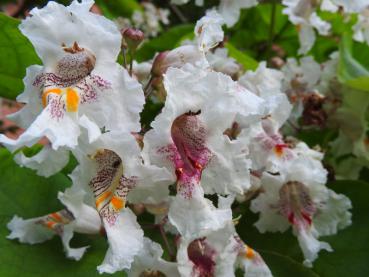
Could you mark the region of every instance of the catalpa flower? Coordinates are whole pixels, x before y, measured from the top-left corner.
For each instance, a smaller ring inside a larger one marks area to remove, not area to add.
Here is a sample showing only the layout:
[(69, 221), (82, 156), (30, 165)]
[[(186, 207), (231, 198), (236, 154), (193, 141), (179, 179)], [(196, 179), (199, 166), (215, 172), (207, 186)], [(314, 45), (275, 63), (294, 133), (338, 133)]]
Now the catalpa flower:
[(133, 131), (139, 131), (139, 113), (142, 108), (144, 100), (141, 87), (135, 80), (131, 79), (123, 68), (115, 62), (120, 51), (121, 43), (121, 34), (113, 23), (101, 16), (88, 12), (94, 1), (85, 0), (81, 2), (75, 1), (68, 7), (52, 2), (42, 9), (34, 9), (30, 12), (31, 16), (25, 19), (20, 26), (22, 33), (29, 38), (42, 61), (44, 66), (33, 65), (29, 67), (24, 81), (25, 91), (16, 99), (26, 104), (24, 108), (11, 117), (20, 125), (27, 130), (16, 140), (12, 140), (3, 136), (0, 139), (9, 149), (14, 150), (23, 146), (31, 146), (44, 136), (48, 138), (55, 150), (62, 146), (73, 148), (77, 145), (78, 138), (83, 130), (88, 130), (88, 141), (93, 141), (101, 134), (100, 129), (104, 128), (108, 130), (122, 128), (123, 125)]
[(84, 195), (84, 191), (72, 191), (68, 189), (63, 193), (59, 192), (58, 199), (64, 204), (66, 208), (56, 212), (40, 217), (28, 219), (23, 219), (15, 215), (12, 220), (8, 223), (7, 227), (12, 232), (6, 237), (10, 239), (18, 239), (20, 242), (32, 244), (41, 243), (52, 238), (53, 236), (57, 235), (61, 238), (67, 257), (76, 260), (80, 260), (88, 247), (73, 248), (69, 245), (75, 231), (76, 232), (86, 234), (99, 234), (102, 227), (100, 218), (96, 210), (83, 202)]
[(224, 133), (235, 122), (250, 123), (259, 120), (263, 115), (264, 109), (263, 100), (240, 86), (229, 77), (221, 73), (213, 72), (187, 64), (180, 69), (170, 68), (164, 76), (164, 83), (167, 94), (166, 103), (161, 113), (157, 117), (152, 124), (153, 129), (145, 134), (143, 152), (147, 163), (167, 168), (176, 180), (186, 183), (186, 178), (200, 180), (206, 193), (215, 193), (228, 194), (233, 191), (239, 193), (248, 189), (248, 172), (249, 162), (246, 157), (248, 149), (241, 140), (231, 140)]
[(242, 193), (250, 187), (249, 176), (250, 161), (247, 159), (248, 149), (245, 143), (239, 140), (232, 140), (224, 133), (235, 121), (246, 122), (251, 122), (258, 119), (263, 111), (263, 101), (258, 97), (240, 86), (229, 77), (223, 74), (209, 71), (188, 64), (180, 69), (170, 68), (164, 76), (164, 83), (167, 94), (165, 106), (162, 111), (152, 124), (153, 129), (146, 133), (144, 140), (144, 152), (147, 163), (167, 168), (177, 182), (177, 196), (171, 203), (168, 216), (170, 221), (178, 230), (182, 236), (191, 236), (217, 229), (222, 228), (230, 216), (230, 209), (216, 209), (209, 200), (204, 199), (204, 193)]
[(298, 26), (299, 38), (301, 46), (300, 45), (299, 54), (306, 54), (313, 46), (315, 42), (316, 36), (314, 30), (315, 29), (322, 35), (328, 35), (331, 27), (329, 23), (324, 21), (317, 15), (316, 11), (319, 6), (319, 1), (313, 0), (283, 0), (281, 3), (287, 7), (283, 11), (283, 13), (288, 15), (290, 21), (294, 24)]
[[(182, 276), (234, 276), (234, 269), (240, 267), (244, 272), (244, 276), (262, 276), (267, 277), (272, 276), (268, 268), (259, 254), (254, 250), (245, 244), (237, 234), (232, 221), (230, 217), (225, 226), (221, 229), (210, 232), (206, 235), (192, 238), (181, 237), (179, 241), (179, 246), (177, 254), (178, 270)], [(226, 198), (220, 197), (218, 202), (219, 208), (228, 209), (233, 201), (235, 196), (230, 196)]]
[(289, 162), (276, 174), (264, 173), (262, 177), (262, 187), (263, 191), (251, 204), (251, 210), (256, 213), (260, 213), (260, 218), (255, 224), (259, 231), (263, 233), (267, 231), (277, 232), (276, 231), (284, 232), (292, 225), (293, 232), (296, 236), (305, 258), (304, 263), (307, 266), (311, 266), (313, 261), (317, 258), (319, 250), (333, 251), (328, 243), (319, 241), (318, 237), (323, 236), (336, 234), (339, 229), (343, 229), (351, 224), (351, 213), (348, 211), (351, 207), (351, 202), (346, 196), (336, 193), (325, 187), (326, 177), (326, 172), (321, 165), (319, 161), (309, 155), (301, 155)]
[[(171, 177), (165, 170), (152, 166), (143, 165), (138, 144), (132, 134), (125, 132), (116, 132), (112, 131), (102, 134), (100, 138), (90, 145), (84, 145), (73, 152), (80, 164), (72, 173), (73, 185), (76, 189), (82, 189), (86, 191), (90, 202), (94, 202), (97, 210), (101, 218), (108, 238), (109, 248), (103, 262), (98, 268), (99, 272), (113, 273), (120, 270), (129, 269), (135, 257), (141, 250), (143, 246), (143, 233), (133, 212), (126, 206), (131, 192), (135, 192), (133, 199), (138, 202), (148, 202), (152, 203), (161, 202), (169, 196), (168, 186), (172, 183)], [(151, 193), (155, 188), (160, 192), (156, 195)]]

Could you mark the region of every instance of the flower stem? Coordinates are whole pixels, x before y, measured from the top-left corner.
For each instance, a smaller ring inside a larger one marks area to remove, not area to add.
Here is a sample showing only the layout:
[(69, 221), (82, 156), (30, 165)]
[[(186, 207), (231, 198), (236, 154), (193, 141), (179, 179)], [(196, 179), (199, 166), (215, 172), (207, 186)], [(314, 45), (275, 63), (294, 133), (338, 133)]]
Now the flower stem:
[(123, 63), (124, 68), (127, 69), (127, 65), (126, 54), (125, 48), (122, 48)]
[(133, 70), (133, 63), (134, 55), (134, 51), (131, 50), (129, 51), (130, 55), (130, 64), (129, 71), (129, 75), (132, 76)]
[(167, 238), (165, 231), (163, 227), (164, 226), (160, 224), (159, 226), (158, 226), (162, 237), (166, 247), (171, 260), (173, 261), (175, 257), (173, 253), (172, 249)]
[(272, 48), (272, 47), (274, 40), (274, 33), (276, 17), (276, 10), (277, 4), (276, 0), (273, 0), (271, 4), (272, 6), (271, 16), (269, 30), (268, 48), (268, 56), (270, 56)]

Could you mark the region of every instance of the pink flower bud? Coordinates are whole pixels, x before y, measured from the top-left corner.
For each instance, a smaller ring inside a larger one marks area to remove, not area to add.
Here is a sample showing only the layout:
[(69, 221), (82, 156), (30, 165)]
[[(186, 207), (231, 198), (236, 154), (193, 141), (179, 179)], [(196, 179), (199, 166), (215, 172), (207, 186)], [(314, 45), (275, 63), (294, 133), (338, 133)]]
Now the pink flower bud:
[(121, 29), (121, 33), (123, 37), (124, 41), (128, 47), (131, 51), (135, 51), (139, 45), (140, 45), (144, 38), (144, 34), (141, 30), (132, 28)]

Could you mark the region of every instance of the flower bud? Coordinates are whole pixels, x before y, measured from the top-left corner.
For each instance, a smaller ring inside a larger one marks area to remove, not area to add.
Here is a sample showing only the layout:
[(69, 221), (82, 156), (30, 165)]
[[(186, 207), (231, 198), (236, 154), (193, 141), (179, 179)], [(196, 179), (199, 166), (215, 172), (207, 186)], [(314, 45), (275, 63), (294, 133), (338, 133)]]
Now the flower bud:
[(160, 76), (166, 72), (169, 67), (174, 67), (178, 68), (182, 66), (187, 63), (194, 63), (203, 59), (203, 55), (196, 47), (191, 45), (182, 46), (172, 50), (159, 53), (156, 57), (153, 63), (152, 71), (151, 72), (153, 76)]
[(120, 31), (123, 37), (123, 39), (129, 49), (129, 50), (134, 51), (136, 50), (143, 40), (144, 39), (144, 35), (142, 31), (138, 29), (131, 28), (127, 28)]

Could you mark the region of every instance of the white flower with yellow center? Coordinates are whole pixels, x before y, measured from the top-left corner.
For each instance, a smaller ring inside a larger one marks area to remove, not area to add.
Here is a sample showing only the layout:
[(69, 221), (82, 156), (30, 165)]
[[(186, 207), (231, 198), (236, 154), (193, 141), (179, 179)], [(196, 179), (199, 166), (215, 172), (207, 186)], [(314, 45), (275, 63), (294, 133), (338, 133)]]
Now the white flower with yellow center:
[(100, 129), (105, 127), (106, 130), (119, 129), (125, 127), (132, 131), (139, 131), (139, 114), (144, 102), (143, 92), (139, 83), (130, 78), (128, 74), (116, 61), (121, 45), (121, 35), (114, 23), (101, 16), (88, 12), (94, 2), (90, 0), (85, 0), (81, 2), (75, 1), (68, 7), (52, 2), (42, 9), (35, 8), (30, 12), (31, 16), (25, 19), (20, 26), (20, 30), (32, 42), (44, 66), (33, 65), (29, 67), (24, 81), (25, 87), (24, 93), (18, 96), (17, 100), (26, 104), (24, 108), (11, 117), (20, 126), (27, 129), (16, 141), (1, 135), (0, 142), (13, 151), (25, 145), (31, 146), (44, 136), (48, 138), (55, 150), (63, 146), (74, 148), (78, 145), (78, 138), (84, 129), (89, 133), (88, 141), (93, 141), (101, 134)]

